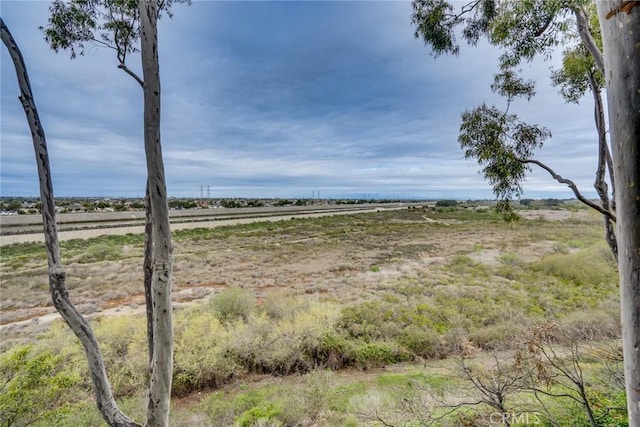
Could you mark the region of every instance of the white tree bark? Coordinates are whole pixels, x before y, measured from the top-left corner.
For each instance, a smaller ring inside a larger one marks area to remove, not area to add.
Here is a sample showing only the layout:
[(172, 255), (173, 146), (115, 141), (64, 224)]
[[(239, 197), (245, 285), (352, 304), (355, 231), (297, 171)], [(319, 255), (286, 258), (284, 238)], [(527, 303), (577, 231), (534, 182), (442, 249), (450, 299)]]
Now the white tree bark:
[(23, 106), (32, 135), (38, 172), (46, 249), (48, 258), (50, 290), (54, 306), (67, 324), (81, 342), (85, 351), (99, 411), (109, 426), (125, 427), (140, 426), (119, 410), (114, 398), (107, 378), (105, 366), (94, 334), (89, 324), (71, 303), (66, 286), (66, 274), (61, 261), (55, 214), (53, 190), (45, 134), (41, 124), (31, 89), (26, 67), (21, 53), (16, 43), (2, 19), (0, 18), (1, 38), (8, 50), (14, 65), (21, 94), (19, 98)]
[(617, 218), (618, 261), (620, 284), (623, 350), (629, 426), (640, 426), (640, 1), (598, 1), (597, 5), (603, 41), (604, 73), (606, 81), (608, 110), (614, 163), (615, 195)]
[(160, 139), (160, 87), (157, 32), (158, 4), (157, 0), (141, 0), (139, 4), (140, 11), (141, 49), (144, 89), (144, 134), (147, 163), (149, 202), (147, 208), (151, 211), (152, 256), (151, 292), (153, 344), (148, 399), (147, 426), (168, 426), (173, 366), (173, 342), (171, 297), (172, 287), (172, 246), (169, 222), (167, 193)]

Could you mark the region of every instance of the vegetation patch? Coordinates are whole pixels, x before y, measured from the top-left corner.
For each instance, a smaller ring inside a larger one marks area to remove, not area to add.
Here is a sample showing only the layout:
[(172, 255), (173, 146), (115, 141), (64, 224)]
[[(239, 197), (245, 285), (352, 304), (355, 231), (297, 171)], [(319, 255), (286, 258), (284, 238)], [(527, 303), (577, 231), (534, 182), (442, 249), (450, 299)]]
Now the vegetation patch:
[[(573, 343), (616, 342), (620, 338), (616, 266), (599, 238), (600, 219), (558, 223), (523, 220), (509, 229), (492, 210), (480, 212), (458, 207), (450, 211), (408, 210), (255, 224), (206, 230), (185, 230), (176, 241), (176, 290), (199, 288), (216, 290), (209, 302), (175, 308), (174, 400), (203, 398), (173, 410), (172, 421), (176, 425), (372, 425), (375, 414), (414, 425), (432, 413), (438, 401), (453, 401), (467, 396), (469, 384), (457, 368), (456, 359), (478, 358), (491, 368), (491, 354), (517, 351), (532, 330), (551, 321), (562, 333), (551, 336), (551, 345), (570, 350)], [(30, 402), (44, 417), (34, 425), (94, 425), (102, 422), (93, 407), (83, 352), (75, 337), (58, 321), (49, 326), (14, 328), (2, 348), (3, 359), (32, 340), (28, 358), (45, 353), (56, 360), (55, 368), (33, 385), (32, 396), (48, 395), (47, 378), (60, 374), (75, 379), (55, 411), (35, 398)], [(125, 314), (127, 301), (142, 291), (142, 241), (139, 235), (70, 242), (66, 252), (70, 290), (80, 304), (117, 301)], [(143, 386), (148, 375), (144, 316), (102, 316), (96, 309), (92, 323), (97, 332), (116, 396), (130, 414), (144, 414)], [(26, 313), (35, 303), (47, 310), (46, 260), (39, 258), (33, 246), (14, 246), (2, 256), (2, 294), (21, 298), (2, 298), (3, 317), (12, 306)], [(620, 400), (620, 390), (607, 382), (612, 364), (599, 356), (584, 365), (596, 411), (604, 420), (607, 409), (615, 421), (621, 415), (611, 409)], [(546, 403), (558, 421), (582, 416), (570, 409), (570, 403), (550, 400)], [(478, 421), (471, 412), (461, 409), (449, 423)], [(29, 377), (29, 364), (16, 365), (15, 377)], [(424, 222), (425, 211), (431, 219), (446, 220), (449, 226)], [(496, 255), (491, 263), (478, 254), (487, 249)], [(435, 408), (436, 417), (446, 411)]]

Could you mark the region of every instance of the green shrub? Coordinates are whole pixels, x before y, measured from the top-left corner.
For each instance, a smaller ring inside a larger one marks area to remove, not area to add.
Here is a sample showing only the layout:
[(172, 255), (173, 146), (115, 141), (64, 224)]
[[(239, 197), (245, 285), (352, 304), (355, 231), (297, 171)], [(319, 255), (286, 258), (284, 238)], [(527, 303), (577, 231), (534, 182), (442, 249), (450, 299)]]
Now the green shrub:
[(435, 331), (428, 327), (422, 327), (413, 324), (406, 327), (398, 340), (399, 343), (412, 354), (424, 358), (436, 358), (441, 356), (442, 348), (439, 335)]
[(516, 321), (504, 321), (506, 322), (483, 327), (479, 327), (474, 331), (469, 334), (469, 340), (476, 346), (484, 350), (500, 350), (513, 348), (519, 343), (519, 337), (523, 337), (525, 327)]
[[(282, 397), (286, 390), (269, 385), (235, 393), (231, 392), (215, 392), (209, 395), (195, 406), (207, 416), (209, 422), (201, 424), (210, 427), (223, 427), (245, 425), (280, 425), (279, 420), (274, 418), (282, 413)], [(241, 389), (248, 387), (245, 385), (240, 385)]]
[(458, 326), (452, 328), (444, 335), (443, 340), (443, 347), (444, 355), (448, 356), (451, 355), (463, 355), (467, 353), (469, 343), (467, 331), (463, 328)]
[(45, 351), (36, 349), (32, 346), (16, 347), (0, 357), (0, 426), (24, 426), (39, 422), (55, 426), (68, 407), (67, 400), (71, 397), (68, 392), (80, 382), (80, 378), (64, 370), (65, 364), (61, 356), (57, 356)]
[(230, 342), (233, 338), (233, 329), (224, 328), (214, 313), (204, 309), (195, 309), (183, 312), (178, 312), (175, 318), (175, 343), (173, 393), (180, 396), (199, 390), (212, 387), (218, 387), (226, 383), (239, 368), (225, 353)]
[(211, 304), (217, 316), (221, 322), (231, 322), (237, 320), (241, 320), (246, 321), (255, 308), (255, 297), (251, 291), (236, 286), (225, 289), (220, 293), (212, 297)]
[(113, 391), (116, 396), (131, 396), (143, 388), (147, 377), (148, 361), (148, 355), (145, 318), (141, 316), (122, 316), (124, 317), (101, 318), (94, 326), (95, 331), (108, 372)]
[(401, 331), (401, 327), (396, 322), (397, 314), (395, 305), (387, 302), (377, 301), (367, 301), (354, 306), (345, 307), (338, 322), (338, 328), (348, 333), (351, 337), (365, 340), (366, 341), (389, 338), (393, 338), (400, 335)]
[(331, 331), (321, 337), (316, 347), (307, 350), (309, 356), (313, 361), (315, 366), (335, 370), (344, 368), (353, 365), (353, 353), (354, 343), (341, 334)]
[(587, 312), (578, 311), (570, 314), (560, 320), (560, 330), (562, 333), (561, 340), (566, 341), (595, 341), (604, 339), (619, 338), (621, 335), (621, 330), (619, 314), (617, 311), (590, 310)]
[(504, 265), (516, 266), (520, 266), (524, 264), (524, 263), (516, 254), (512, 253), (508, 253), (501, 256), (500, 255), (499, 261)]
[(336, 320), (340, 313), (338, 307), (330, 304), (317, 303), (312, 305), (306, 310), (296, 313), (293, 317), (285, 318), (275, 321), (271, 319), (264, 313), (251, 316), (248, 322), (233, 324), (233, 339), (227, 346), (227, 355), (238, 364), (251, 372), (279, 374), (283, 375), (299, 372), (307, 372), (316, 366), (322, 338), (334, 329)]
[(256, 426), (273, 427), (281, 426), (283, 424), (276, 419), (283, 412), (282, 409), (272, 404), (264, 404), (250, 409), (241, 414), (235, 421), (235, 425), (242, 427), (252, 427)]
[(104, 426), (104, 420), (96, 406), (95, 400), (91, 398), (80, 401), (81, 402), (73, 403), (67, 406), (66, 410), (56, 418), (56, 423), (51, 423), (45, 419), (41, 422), (37, 422), (33, 425), (37, 427), (68, 426)]
[(617, 282), (617, 275), (613, 258), (609, 250), (603, 245), (581, 250), (575, 254), (563, 253), (558, 253), (550, 255), (532, 264), (532, 269), (548, 275), (557, 277), (565, 281), (574, 283), (578, 285), (609, 284)]
[(467, 274), (475, 276), (480, 276), (482, 277), (487, 276), (488, 272), (486, 266), (475, 261), (470, 257), (466, 255), (457, 255), (452, 260), (449, 265), (449, 270), (456, 274), (463, 275)]
[(392, 344), (384, 342), (371, 342), (369, 343), (363, 343), (355, 347), (353, 352), (353, 356), (357, 367), (361, 369), (370, 369), (410, 360), (411, 356), (407, 353), (402, 351), (396, 346)]

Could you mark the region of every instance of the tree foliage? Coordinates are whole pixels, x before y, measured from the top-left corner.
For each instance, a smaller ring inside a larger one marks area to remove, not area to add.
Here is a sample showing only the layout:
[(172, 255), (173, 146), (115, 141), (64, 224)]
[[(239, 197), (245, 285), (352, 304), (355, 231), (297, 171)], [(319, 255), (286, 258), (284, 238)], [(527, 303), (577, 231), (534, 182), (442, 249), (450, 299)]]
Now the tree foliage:
[[(593, 94), (598, 153), (595, 187), (600, 198), (599, 203), (586, 199), (580, 192), (574, 182), (559, 175), (548, 166), (528, 156), (551, 134), (543, 128), (527, 125), (508, 112), (513, 98), (499, 86), (492, 89), (507, 98), (507, 107), (501, 115), (499, 108), (484, 105), (464, 113), (459, 140), (467, 157), (477, 159), (495, 192), (507, 206), (512, 196), (519, 196), (527, 167), (516, 163), (535, 164), (549, 172), (554, 179), (569, 186), (579, 200), (603, 214), (606, 239), (618, 262), (621, 291), (625, 376), (630, 424), (640, 423), (640, 359), (637, 351), (640, 334), (640, 288), (638, 270), (640, 263), (640, 229), (637, 225), (640, 209), (638, 152), (640, 133), (640, 64), (638, 27), (640, 23), (640, 3), (632, 1), (544, 0), (501, 1), (473, 0), (456, 10), (455, 2), (415, 0), (412, 22), (416, 29), (415, 35), (431, 47), (434, 54), (460, 53), (455, 31), (460, 30), (468, 45), (475, 45), (481, 36), (485, 36), (489, 43), (503, 50), (499, 63), (499, 73), (512, 70), (521, 63), (539, 57), (548, 58), (560, 44), (566, 46), (563, 56), (563, 68), (552, 73), (552, 80), (566, 101), (578, 102), (588, 90)], [(611, 141), (608, 141), (601, 91), (606, 83)], [(476, 23), (485, 10), (493, 10), (489, 22), (481, 26)]]
[(38, 351), (32, 346), (17, 347), (0, 357), (0, 426), (4, 427), (15, 426), (24, 426), (37, 422), (46, 422), (53, 426), (56, 422), (56, 418), (64, 409), (62, 403), (72, 387), (76, 386), (81, 381), (77, 376), (61, 369), (63, 365), (61, 356), (55, 356), (47, 352)]
[[(69, 50), (72, 60), (78, 55), (84, 55), (87, 45), (99, 45), (115, 50), (119, 63), (124, 65), (128, 54), (139, 51), (138, 43), (140, 39), (140, 25), (138, 0), (73, 0), (69, 1), (55, 0), (50, 7), (50, 15), (47, 26), (39, 27), (44, 33), (46, 41), (54, 51)], [(158, 19), (163, 12), (172, 17), (171, 8), (173, 3), (189, 3), (191, 0), (164, 0), (158, 2)]]
[[(510, 112), (514, 100), (520, 98), (529, 101), (535, 94), (535, 82), (521, 78), (517, 66), (538, 56), (548, 58), (559, 44), (569, 44), (563, 55), (563, 68), (552, 72), (552, 80), (567, 102), (578, 102), (588, 90), (595, 91), (602, 87), (603, 78), (591, 53), (582, 43), (576, 23), (585, 27), (596, 47), (601, 47), (599, 32), (593, 28), (597, 23), (594, 7), (589, 8), (587, 1), (534, 0), (497, 2), (490, 0), (475, 0), (465, 4), (456, 14), (454, 4), (443, 0), (415, 0), (412, 21), (416, 28), (415, 35), (431, 47), (434, 54), (458, 54), (460, 48), (455, 31), (461, 29), (462, 39), (469, 45), (476, 45), (481, 37), (503, 50), (492, 87), (493, 92), (507, 99), (505, 108), (483, 105), (463, 112), (459, 141), (467, 159), (476, 159), (482, 168), (482, 173), (492, 186), (494, 193), (500, 200), (499, 207), (509, 212), (511, 199), (520, 197), (523, 183), (531, 169), (529, 165), (535, 163), (547, 170), (558, 180), (569, 185), (579, 199), (584, 199), (573, 182), (559, 176), (546, 165), (532, 159), (535, 153), (552, 134), (547, 128), (521, 120), (517, 114)], [(608, 212), (609, 198), (604, 176), (607, 156), (603, 148), (598, 175), (600, 179), (597, 185), (604, 206), (600, 210)], [(606, 136), (600, 143), (606, 145)]]
[(514, 197), (519, 197), (522, 192), (522, 182), (530, 168), (521, 160), (527, 158), (532, 154), (534, 149), (542, 147), (543, 141), (552, 135), (546, 128), (535, 125), (529, 125), (519, 120), (517, 115), (504, 112), (495, 107), (484, 104), (472, 110), (464, 112), (462, 116), (463, 122), (460, 129), (459, 141), (464, 150), (465, 157), (476, 159), (482, 167), (482, 173), (493, 187), (493, 191), (501, 200), (506, 202)]
[(513, 70), (507, 69), (495, 75), (491, 90), (507, 99), (507, 106), (504, 111), (495, 106), (482, 105), (462, 113), (462, 122), (458, 139), (467, 159), (476, 159), (482, 168), (482, 173), (492, 186), (494, 193), (502, 202), (497, 206), (506, 212), (510, 210), (510, 200), (522, 194), (522, 184), (530, 168), (524, 161), (532, 156), (535, 150), (543, 145), (544, 141), (552, 135), (547, 128), (536, 125), (530, 125), (520, 120), (517, 115), (509, 112), (510, 105), (517, 98), (529, 99), (535, 95), (534, 81), (519, 78)]

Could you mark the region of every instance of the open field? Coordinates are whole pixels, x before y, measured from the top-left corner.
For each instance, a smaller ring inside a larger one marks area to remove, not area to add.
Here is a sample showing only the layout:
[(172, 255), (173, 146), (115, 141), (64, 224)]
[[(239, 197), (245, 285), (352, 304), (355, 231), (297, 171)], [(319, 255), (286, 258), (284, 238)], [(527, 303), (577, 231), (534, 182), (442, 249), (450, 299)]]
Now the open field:
[[(203, 228), (263, 221), (277, 221), (296, 217), (305, 218), (366, 212), (407, 207), (402, 203), (391, 203), (379, 204), (372, 203), (356, 205), (325, 205), (251, 208), (170, 210), (172, 230)], [(144, 211), (128, 211), (126, 212), (77, 213), (58, 214), (56, 218), (60, 240), (84, 239), (107, 235), (140, 234), (144, 232), (145, 215)], [(0, 247), (18, 243), (35, 242), (44, 242), (41, 215), (22, 215), (0, 216)]]
[[(489, 367), (497, 354), (511, 355), (535, 325), (557, 324), (565, 336), (586, 346), (615, 342), (618, 335), (618, 298), (615, 267), (603, 241), (600, 218), (585, 211), (530, 211), (527, 218), (510, 225), (492, 211), (421, 208), (277, 221), (175, 231), (176, 375), (174, 382), (174, 425), (381, 425), (375, 414), (398, 425), (417, 415), (403, 410), (393, 396), (430, 387), (430, 391), (446, 388), (447, 400), (468, 392), (455, 368), (460, 355)], [(91, 317), (104, 343), (116, 393), (132, 414), (140, 413), (144, 370), (144, 343), (142, 310), (142, 235), (124, 235), (63, 242), (63, 254), (71, 296), (82, 311)], [(74, 375), (83, 376), (81, 357), (73, 338), (59, 323), (48, 299), (45, 251), (37, 243), (7, 246), (0, 251), (2, 348), (5, 354), (38, 337), (39, 346), (76, 361)], [(66, 425), (100, 425), (89, 399), (87, 379), (80, 378), (71, 415), (58, 414)], [(602, 363), (593, 360), (584, 367), (600, 384)], [(557, 408), (576, 406), (565, 402), (550, 406), (558, 420), (576, 419)], [(619, 396), (619, 392), (598, 388), (598, 396)], [(305, 402), (287, 403), (283, 398), (306, 398)], [(453, 419), (439, 425), (462, 425)], [(272, 424), (253, 424), (263, 417)], [(423, 386), (408, 390), (409, 383)]]

